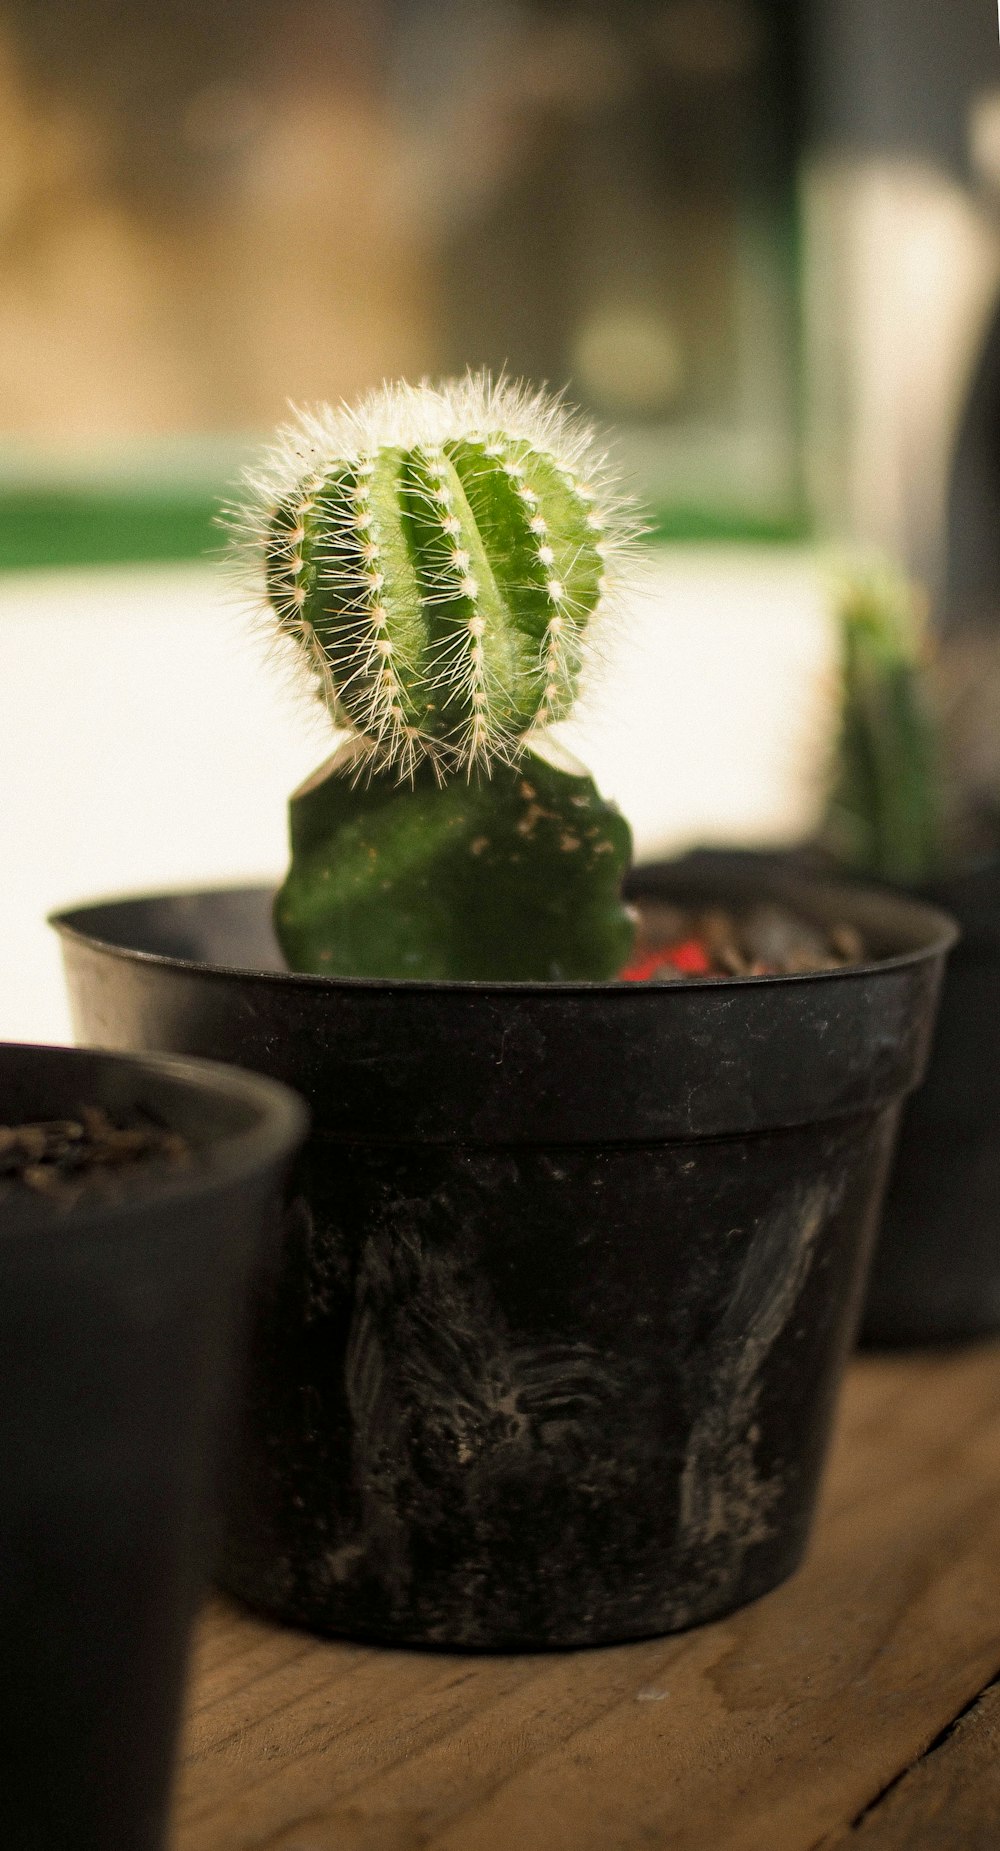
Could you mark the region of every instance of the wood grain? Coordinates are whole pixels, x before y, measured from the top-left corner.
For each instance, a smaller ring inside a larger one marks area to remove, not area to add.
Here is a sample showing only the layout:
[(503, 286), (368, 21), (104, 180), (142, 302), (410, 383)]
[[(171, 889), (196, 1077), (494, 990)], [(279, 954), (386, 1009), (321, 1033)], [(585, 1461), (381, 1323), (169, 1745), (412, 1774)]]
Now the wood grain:
[[(950, 1837), (877, 1836), (910, 1829), (902, 1810), (907, 1790), (937, 1831), (932, 1812), (961, 1751), (979, 1769), (997, 1719), (993, 1697), (929, 1757), (926, 1750), (1000, 1672), (1000, 1349), (986, 1348), (951, 1357), (858, 1363), (849, 1380), (821, 1518), (807, 1565), (788, 1585), (731, 1619), (673, 1639), (586, 1653), (497, 1658), (391, 1651), (321, 1641), (269, 1625), (220, 1601), (206, 1615), (198, 1647), (176, 1814), (175, 1851), (646, 1851), (812, 1851), (828, 1844), (860, 1851), (952, 1851)], [(954, 1839), (955, 1848), (1000, 1843), (1000, 1824), (990, 1840)], [(995, 1803), (982, 1772), (983, 1805)]]
[(860, 1819), (851, 1831), (828, 1842), (828, 1851), (984, 1851), (995, 1851), (1000, 1841), (1000, 1686), (994, 1685), (898, 1783)]

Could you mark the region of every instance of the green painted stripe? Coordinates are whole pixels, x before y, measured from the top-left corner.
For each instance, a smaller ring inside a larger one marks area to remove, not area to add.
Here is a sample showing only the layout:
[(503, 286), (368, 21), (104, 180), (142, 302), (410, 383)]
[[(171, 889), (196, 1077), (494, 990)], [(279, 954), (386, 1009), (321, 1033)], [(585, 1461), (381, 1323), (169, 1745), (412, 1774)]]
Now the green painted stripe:
[[(218, 492), (128, 494), (66, 489), (8, 489), (0, 491), (0, 570), (187, 561), (218, 557), (224, 543), (214, 520), (224, 491)], [(805, 509), (772, 514), (749, 513), (736, 508), (670, 504), (654, 508), (648, 524), (651, 540), (680, 543), (707, 542), (778, 545), (801, 543), (815, 537), (815, 524)]]
[(731, 508), (714, 508), (668, 504), (654, 507), (646, 519), (646, 536), (651, 542), (680, 544), (710, 542), (745, 544), (780, 545), (802, 544), (816, 537), (816, 522), (805, 509), (791, 509), (787, 512), (770, 514), (750, 513)]
[(0, 569), (150, 562), (189, 561), (219, 555), (225, 542), (214, 520), (222, 497), (208, 492), (171, 495), (131, 495), (54, 489), (10, 489), (0, 492)]

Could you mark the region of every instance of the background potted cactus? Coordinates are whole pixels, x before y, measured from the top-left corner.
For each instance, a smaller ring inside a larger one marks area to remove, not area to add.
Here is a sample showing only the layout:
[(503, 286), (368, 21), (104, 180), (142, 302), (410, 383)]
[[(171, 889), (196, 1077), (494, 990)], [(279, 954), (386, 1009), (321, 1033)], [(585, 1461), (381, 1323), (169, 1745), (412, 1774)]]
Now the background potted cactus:
[(995, 1055), (1000, 1009), (1000, 651), (987, 633), (929, 642), (914, 589), (885, 569), (849, 583), (840, 602), (841, 710), (821, 844), (843, 869), (888, 883), (947, 908), (961, 925), (961, 940), (950, 959), (928, 1080), (906, 1113), (873, 1268), (864, 1331), (875, 1342), (910, 1343), (975, 1336), (1000, 1328), (1000, 1078)]
[[(935, 912), (898, 899), (826, 889), (781, 872), (754, 876), (753, 897), (783, 897), (819, 929), (847, 916), (866, 946), (866, 962), (794, 976), (648, 984), (618, 981), (632, 944), (633, 914), (621, 901), (629, 830), (580, 768), (561, 761), (545, 731), (571, 704), (593, 624), (628, 573), (633, 522), (586, 430), (543, 397), (475, 377), (452, 386), (384, 390), (354, 412), (316, 413), (282, 435), (237, 514), (243, 559), (347, 741), (292, 803), (292, 866), (274, 906), (270, 891), (160, 896), (81, 908), (58, 919), (79, 1032), (115, 1044), (211, 1051), (294, 1082), (313, 1104), (314, 1132), (299, 1169), (280, 1280), (260, 1314), (246, 1440), (221, 1573), (228, 1586), (268, 1612), (318, 1628), (391, 1641), (502, 1648), (599, 1643), (689, 1626), (764, 1592), (795, 1567), (805, 1543), (840, 1367), (853, 1335), (866, 1258), (901, 1100), (920, 1078), (950, 926)], [(747, 902), (746, 882), (670, 869), (638, 878), (639, 902)]]

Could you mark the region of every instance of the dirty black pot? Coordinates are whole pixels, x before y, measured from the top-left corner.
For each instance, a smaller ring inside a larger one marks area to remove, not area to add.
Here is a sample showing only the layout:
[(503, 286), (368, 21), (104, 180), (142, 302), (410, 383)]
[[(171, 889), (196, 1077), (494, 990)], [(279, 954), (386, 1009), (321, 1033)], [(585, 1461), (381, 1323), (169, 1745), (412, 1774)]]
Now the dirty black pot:
[(919, 892), (954, 915), (961, 929), (961, 939), (949, 960), (927, 1080), (905, 1113), (874, 1260), (863, 1326), (863, 1339), (870, 1344), (914, 1344), (970, 1338), (1000, 1331), (1000, 861), (928, 885)]
[(85, 1105), (100, 1106), (123, 1123), (147, 1115), (187, 1136), (196, 1155), (183, 1170), (132, 1175), (114, 1200), (85, 1196), (69, 1207), (8, 1187), (0, 1197), (0, 1753), (0, 1844), (8, 1851), (158, 1851), (162, 1844), (188, 1637), (209, 1558), (214, 1474), (221, 1435), (236, 1414), (237, 1370), (245, 1363), (249, 1301), (266, 1267), (273, 1272), (282, 1181), (290, 1154), (305, 1133), (305, 1110), (283, 1087), (202, 1063), (131, 1058), (69, 1049), (3, 1045), (0, 1049), (0, 1124), (72, 1117)]
[[(836, 974), (665, 986), (444, 984), (330, 979), (284, 973), (269, 928), (269, 894), (254, 890), (141, 899), (84, 908), (58, 918), (78, 1034), (121, 1047), (159, 1046), (228, 1058), (291, 1082), (310, 1100), (316, 1128), (300, 1168), (282, 1279), (260, 1324), (247, 1448), (225, 1554), (224, 1582), (261, 1610), (322, 1630), (387, 1641), (483, 1648), (577, 1646), (657, 1634), (713, 1618), (771, 1589), (797, 1565), (805, 1546), (842, 1362), (854, 1335), (868, 1252), (902, 1100), (922, 1074), (951, 924), (937, 912), (900, 900), (858, 893), (848, 909), (880, 961)], [(843, 918), (843, 893), (791, 882), (795, 904), (809, 918)], [(668, 868), (643, 875), (645, 892), (693, 898), (683, 872)], [(698, 882), (699, 900), (731, 900), (731, 883)]]

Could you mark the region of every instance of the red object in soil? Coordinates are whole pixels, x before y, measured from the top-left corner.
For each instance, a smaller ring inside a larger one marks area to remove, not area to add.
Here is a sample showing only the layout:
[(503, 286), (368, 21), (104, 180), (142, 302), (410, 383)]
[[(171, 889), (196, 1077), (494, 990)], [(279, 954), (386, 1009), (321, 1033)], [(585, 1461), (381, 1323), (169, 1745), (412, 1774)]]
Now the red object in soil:
[(693, 937), (673, 945), (661, 947), (652, 952), (648, 952), (627, 966), (620, 974), (620, 979), (625, 981), (642, 982), (655, 978), (657, 972), (667, 965), (687, 976), (709, 975), (712, 967), (708, 954), (700, 941)]

